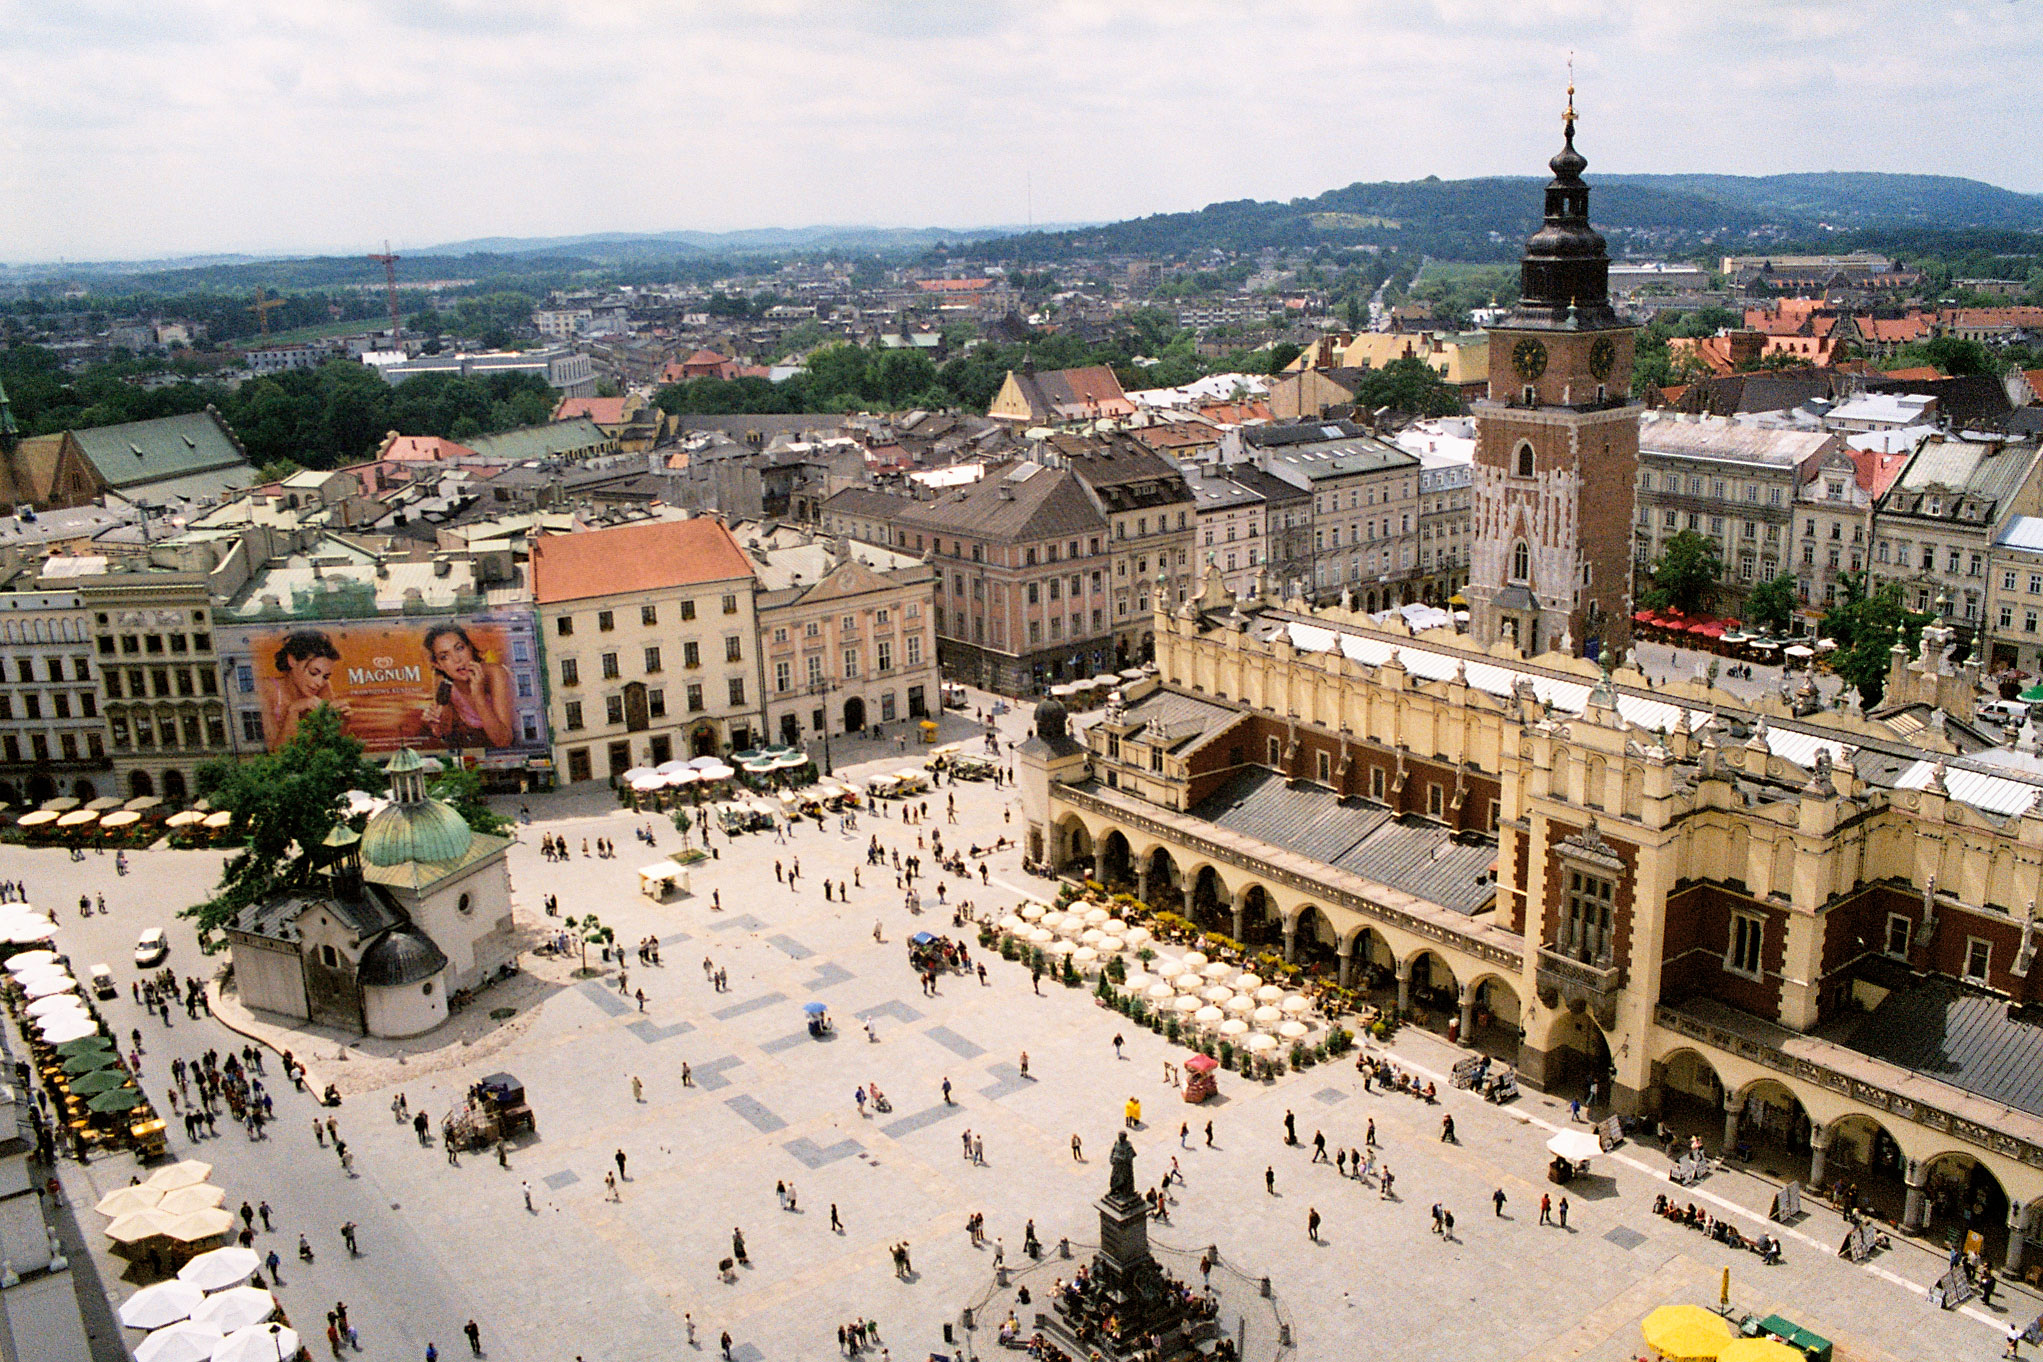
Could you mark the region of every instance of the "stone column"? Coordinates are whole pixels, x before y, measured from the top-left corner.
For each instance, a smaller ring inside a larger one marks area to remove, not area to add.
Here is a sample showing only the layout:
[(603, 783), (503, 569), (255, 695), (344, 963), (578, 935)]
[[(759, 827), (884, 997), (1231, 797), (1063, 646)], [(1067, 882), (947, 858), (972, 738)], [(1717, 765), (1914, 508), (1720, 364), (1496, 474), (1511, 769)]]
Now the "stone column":
[(1136, 877), (1136, 898), (1145, 904), (1149, 903), (1149, 871), (1146, 866), (1137, 870)]
[(1415, 957), (1400, 962), (1397, 966), (1397, 1008), (1401, 1014), (1408, 1010), (1410, 1005), (1410, 986)]
[(1808, 1185), (1819, 1192), (1825, 1183), (1827, 1167), (1827, 1147), (1830, 1140), (1829, 1130), (1826, 1126), (1812, 1124), (1810, 1133), (1811, 1149), (1811, 1161)]
[(2008, 1208), (2008, 1245), (2004, 1266), (2004, 1275), (2010, 1279), (2019, 1278), (2026, 1263), (2026, 1241), (2023, 1225), (2026, 1209), (2022, 1204), (2011, 1201)]
[(1474, 1019), (1475, 997), (1474, 988), (1464, 983), (1459, 990), (1459, 1041), (1463, 1045), (1474, 1049)]
[(1352, 953), (1353, 937), (1344, 937), (1337, 943), (1338, 971), (1338, 985), (1343, 988), (1351, 987)]
[(1245, 920), (1247, 888), (1233, 892), (1231, 905), (1232, 923), (1232, 937), (1238, 942), (1245, 940)]
[(1923, 1230), (1926, 1207), (1925, 1191), (1927, 1179), (1927, 1167), (1911, 1159), (1908, 1164), (1905, 1173), (1906, 1194), (1901, 1228), (1905, 1233), (1916, 1234)]
[(1734, 1152), (1738, 1142), (1739, 1126), (1739, 1118), (1743, 1105), (1734, 1093), (1727, 1091), (1723, 1100), (1724, 1121), (1721, 1157), (1729, 1158)]
[(1092, 879), (1103, 886), (1106, 884), (1105, 871), (1106, 860), (1103, 847), (1096, 845), (1092, 860), (1093, 864)]
[(1298, 917), (1288, 917), (1282, 920), (1282, 926), (1284, 941), (1284, 959), (1287, 964), (1296, 964), (1296, 936), (1298, 924)]

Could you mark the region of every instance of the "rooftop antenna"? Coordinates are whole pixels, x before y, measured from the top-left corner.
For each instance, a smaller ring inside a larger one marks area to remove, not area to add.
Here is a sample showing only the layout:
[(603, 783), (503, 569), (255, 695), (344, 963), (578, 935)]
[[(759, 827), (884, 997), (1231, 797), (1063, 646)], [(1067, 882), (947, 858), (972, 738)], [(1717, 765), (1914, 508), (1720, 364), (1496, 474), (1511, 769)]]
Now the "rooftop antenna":
[(397, 346), (399, 338), (399, 303), (395, 267), (401, 257), (391, 252), (386, 238), (383, 254), (370, 253), (367, 258), (382, 265), (385, 273), (387, 304), (391, 327), (392, 344)]

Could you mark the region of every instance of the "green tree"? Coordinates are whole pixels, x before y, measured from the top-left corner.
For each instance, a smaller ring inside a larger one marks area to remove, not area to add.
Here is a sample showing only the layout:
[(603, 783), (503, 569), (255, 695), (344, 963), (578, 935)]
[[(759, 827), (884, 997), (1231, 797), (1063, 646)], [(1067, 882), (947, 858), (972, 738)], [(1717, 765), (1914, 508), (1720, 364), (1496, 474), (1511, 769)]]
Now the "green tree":
[(575, 934), (580, 947), (581, 955), (580, 972), (587, 973), (586, 951), (589, 944), (609, 945), (615, 938), (614, 931), (601, 923), (597, 916), (592, 913), (579, 918), (571, 917), (565, 919), (565, 926)]
[(1889, 583), (1870, 595), (1866, 594), (1866, 574), (1845, 577), (1843, 593), (1819, 624), (1820, 635), (1838, 642), (1830, 660), (1833, 671), (1859, 692), (1865, 706), (1870, 709), (1883, 698), (1891, 651), (1898, 640), (1911, 653), (1917, 648), (1922, 630), (1932, 616), (1906, 608), (1900, 583)]
[(1799, 593), (1795, 579), (1785, 574), (1780, 574), (1754, 588), (1747, 597), (1745, 611), (1749, 621), (1775, 633), (1786, 633), (1799, 603)]
[(243, 849), (227, 861), (214, 896), (181, 912), (197, 923), (202, 948), (210, 952), (220, 945), (217, 935), (244, 907), (272, 894), (302, 889), (325, 863), (323, 841), (342, 816), (342, 797), (350, 790), (380, 791), (385, 783), (381, 770), (365, 758), (362, 743), (344, 733), (340, 715), (324, 705), (303, 717), (293, 737), (275, 752), (236, 761), (221, 759), (203, 764), (196, 775), (199, 792), (232, 814), (231, 832)]
[(450, 765), (437, 776), (429, 790), (430, 797), (446, 803), (460, 813), (472, 831), (490, 835), (500, 835), (512, 828), (511, 820), (491, 809), (483, 793), (480, 779), (476, 772), (462, 767)]
[(1396, 359), (1380, 369), (1369, 371), (1362, 376), (1355, 395), (1355, 405), (1365, 409), (1387, 407), (1393, 410), (1427, 416), (1451, 415), (1463, 410), (1459, 393), (1448, 385), (1438, 372), (1418, 357)]
[(1660, 558), (1651, 571), (1653, 586), (1641, 602), (1649, 609), (1673, 607), (1690, 614), (1704, 613), (1723, 574), (1723, 565), (1714, 541), (1694, 531), (1682, 531), (1666, 542)]

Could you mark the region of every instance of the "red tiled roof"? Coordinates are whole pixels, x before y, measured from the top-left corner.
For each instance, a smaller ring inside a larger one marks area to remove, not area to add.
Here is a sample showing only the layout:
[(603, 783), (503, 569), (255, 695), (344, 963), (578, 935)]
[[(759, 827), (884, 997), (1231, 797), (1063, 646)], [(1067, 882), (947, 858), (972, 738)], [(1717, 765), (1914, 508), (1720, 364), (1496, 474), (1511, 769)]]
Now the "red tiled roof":
[(1885, 378), (1912, 381), (1923, 381), (1941, 379), (1947, 376), (1934, 366), (1916, 366), (1912, 367), (1885, 371)]
[(707, 349), (699, 349), (681, 362), (685, 365), (718, 365), (728, 362), (730, 358), (715, 351)]
[(965, 279), (925, 279), (916, 281), (917, 287), (927, 292), (972, 292), (985, 290), (993, 282), (988, 278), (967, 278)]
[(1197, 409), (1200, 415), (1210, 420), (1224, 424), (1240, 424), (1251, 421), (1270, 421), (1274, 419), (1267, 402), (1261, 401), (1225, 402), (1202, 404)]
[(1881, 452), (1855, 449), (1851, 451), (1856, 472), (1855, 481), (1874, 498), (1882, 496), (1908, 462), (1912, 452)]
[(1901, 344), (1921, 339), (1930, 333), (1929, 319), (1921, 314), (1915, 313), (1901, 318), (1878, 318), (1870, 316), (1855, 317), (1854, 322), (1864, 339), (1872, 342)]
[(478, 457), (472, 449), (442, 437), (397, 435), (391, 438), (380, 454), (381, 458), (396, 461), (413, 461), (432, 462), (460, 458)]
[(553, 413), (552, 421), (558, 422), (585, 416), (598, 425), (623, 423), (625, 419), (624, 408), (627, 398), (619, 397), (564, 397)]
[(531, 549), (531, 579), (535, 601), (545, 604), (750, 577), (751, 563), (724, 526), (711, 518), (625, 526), (535, 539)]

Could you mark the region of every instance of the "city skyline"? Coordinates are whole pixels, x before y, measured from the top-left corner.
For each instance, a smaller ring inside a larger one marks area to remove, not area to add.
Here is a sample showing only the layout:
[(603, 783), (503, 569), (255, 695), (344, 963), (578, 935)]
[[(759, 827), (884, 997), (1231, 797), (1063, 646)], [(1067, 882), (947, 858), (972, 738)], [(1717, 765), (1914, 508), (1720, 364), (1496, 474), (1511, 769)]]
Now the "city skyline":
[(276, 10), (224, 2), (132, 16), (95, 4), (7, 7), (0, 85), (12, 114), (0, 136), (0, 232), (10, 261), (128, 259), (211, 253), (353, 253), (389, 240), (401, 251), (470, 238), (863, 224), (916, 227), (1107, 221), (1234, 200), (1301, 197), (1355, 181), (1534, 173), (1553, 150), (1572, 51), (1591, 174), (1664, 170), (1756, 174), (1838, 169), (1958, 174), (2025, 191), (2043, 189), (2043, 164), (2024, 138), (2016, 84), (1993, 77), (2043, 48), (2031, 5), (1718, 5), (1437, 2), (1410, 13), (1379, 5), (1049, 4), (820, 6), (803, 0), (730, 6), (556, 5), (430, 0)]

